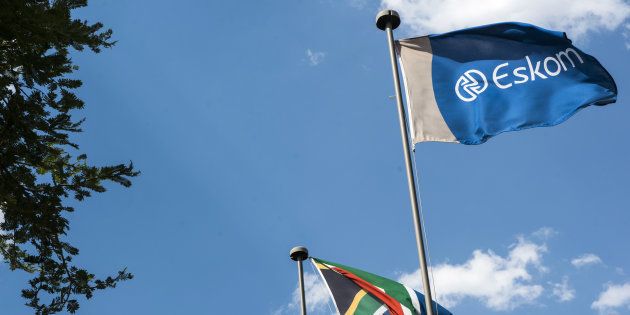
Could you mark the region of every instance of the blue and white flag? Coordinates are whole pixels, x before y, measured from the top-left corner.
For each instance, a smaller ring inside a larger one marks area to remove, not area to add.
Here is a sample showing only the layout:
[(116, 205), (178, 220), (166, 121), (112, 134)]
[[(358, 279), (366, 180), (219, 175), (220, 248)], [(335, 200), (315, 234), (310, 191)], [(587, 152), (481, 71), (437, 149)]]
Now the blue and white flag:
[(591, 105), (605, 105), (616, 101), (617, 89), (614, 80), (596, 59), (575, 47), (564, 33), (546, 30), (532, 25), (517, 23), (500, 23), (436, 35), (399, 40), (396, 44), (406, 90), (411, 135), (413, 143), (428, 141), (455, 142), (466, 144), (480, 144), (499, 133), (536, 127), (551, 126), (561, 123), (582, 108)]

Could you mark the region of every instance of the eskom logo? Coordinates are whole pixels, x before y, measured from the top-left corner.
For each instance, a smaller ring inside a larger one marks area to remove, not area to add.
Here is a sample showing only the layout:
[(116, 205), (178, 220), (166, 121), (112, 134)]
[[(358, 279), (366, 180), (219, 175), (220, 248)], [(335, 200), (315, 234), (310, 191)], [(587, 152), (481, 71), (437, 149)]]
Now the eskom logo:
[[(475, 100), (479, 94), (483, 92), (488, 86), (488, 84), (485, 75), (479, 70), (472, 69), (465, 72), (458, 80), (455, 87), (455, 91), (458, 97), (465, 102), (469, 102)], [(460, 92), (460, 88), (462, 89), (465, 95)], [(475, 76), (477, 76), (479, 80), (475, 79)], [(478, 82), (481, 81), (482, 85)]]
[[(496, 66), (492, 73), (492, 81), (497, 88), (501, 89), (508, 89), (515, 85), (534, 81), (538, 78), (544, 80), (558, 75), (569, 70), (568, 63), (571, 68), (575, 68), (577, 63), (582, 64), (585, 62), (577, 51), (571, 48), (568, 48), (564, 50), (533, 63), (529, 56), (525, 57), (527, 67), (522, 66), (506, 71), (502, 69), (509, 66), (508, 62), (502, 63)], [(489, 86), (485, 76), (481, 71), (474, 69), (470, 69), (460, 76), (455, 85), (455, 91), (459, 99), (465, 102), (470, 102), (475, 100)], [(511, 79), (515, 77), (518, 79)]]

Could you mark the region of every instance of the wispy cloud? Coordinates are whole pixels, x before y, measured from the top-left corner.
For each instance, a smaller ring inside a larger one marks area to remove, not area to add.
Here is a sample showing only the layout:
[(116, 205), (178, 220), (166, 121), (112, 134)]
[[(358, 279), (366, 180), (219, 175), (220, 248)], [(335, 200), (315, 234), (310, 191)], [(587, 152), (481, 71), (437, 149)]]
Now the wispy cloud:
[(308, 61), (311, 66), (316, 66), (320, 64), (324, 59), (327, 53), (323, 52), (314, 51), (309, 48), (309, 49), (306, 50), (306, 56)]
[(603, 292), (601, 292), (597, 300), (591, 304), (591, 308), (598, 311), (602, 315), (607, 315), (620, 314), (616, 311), (622, 308), (630, 309), (630, 283), (624, 283), (626, 284), (619, 285), (607, 284)]
[(554, 229), (550, 227), (543, 227), (539, 229), (532, 233), (532, 236), (537, 238), (541, 240), (547, 240), (558, 234), (558, 232)]
[[(511, 310), (523, 304), (532, 303), (540, 296), (544, 290), (542, 285), (533, 282), (532, 271), (545, 272), (546, 268), (542, 265), (542, 255), (547, 252), (547, 247), (543, 244), (538, 244), (519, 236), (516, 243), (510, 246), (508, 255), (503, 257), (490, 250), (485, 251), (475, 250), (469, 260), (461, 264), (452, 264), (446, 263), (435, 266), (433, 272), (438, 302), (450, 307), (454, 306), (466, 298), (473, 298), (483, 302), (487, 307), (493, 310)], [(401, 282), (420, 290), (421, 286), (419, 270), (409, 274), (404, 274), (399, 278)]]
[[(336, 313), (332, 308), (332, 303), (329, 292), (326, 286), (319, 276), (315, 273), (305, 272), (304, 276), (305, 292), (307, 307), (307, 313), (315, 315), (331, 315)], [(292, 295), (292, 301), (286, 305), (276, 310), (271, 314), (275, 315), (295, 314), (299, 312), (301, 303), (299, 287), (296, 287)]]
[(552, 295), (560, 302), (567, 302), (573, 300), (575, 297), (575, 289), (571, 288), (568, 282), (569, 278), (565, 275), (560, 283), (552, 283)]
[(572, 39), (582, 40), (590, 35), (595, 35), (602, 31), (612, 31), (622, 27), (627, 27), (625, 22), (630, 18), (630, 2), (623, 0), (556, 0), (552, 1), (544, 0), (501, 0), (471, 1), (449, 0), (381, 0), (382, 7), (391, 8), (399, 11), (405, 24), (417, 35), (450, 31), (467, 27), (492, 23), (508, 21), (515, 21), (532, 23), (544, 27), (567, 32)]
[(365, 9), (368, 4), (368, 0), (348, 0), (349, 5), (354, 8), (359, 9)]
[(2, 204), (0, 204), (0, 234), (3, 234), (3, 231), (1, 227), (2, 223), (4, 223), (5, 219), (4, 214), (4, 210), (2, 206)]
[(594, 254), (590, 253), (587, 253), (582, 255), (571, 260), (571, 263), (574, 267), (579, 268), (591, 265), (601, 264), (603, 263), (600, 257)]

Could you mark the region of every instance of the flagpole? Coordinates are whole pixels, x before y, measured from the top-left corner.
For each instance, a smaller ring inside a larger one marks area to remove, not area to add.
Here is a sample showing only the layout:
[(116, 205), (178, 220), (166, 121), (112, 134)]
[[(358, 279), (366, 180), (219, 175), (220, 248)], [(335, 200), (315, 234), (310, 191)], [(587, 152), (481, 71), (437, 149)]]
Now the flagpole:
[(291, 259), (297, 262), (298, 270), (299, 285), (301, 301), (301, 314), (306, 315), (306, 308), (305, 293), (303, 273), (303, 265), (302, 261), (308, 259), (308, 251), (306, 247), (298, 246), (291, 249), (290, 254)]
[(416, 187), (414, 174), (412, 170), (412, 159), (410, 149), (406, 115), (403, 105), (400, 81), (398, 67), (394, 45), (393, 30), (397, 28), (400, 24), (400, 18), (398, 13), (393, 10), (384, 10), (379, 12), (376, 18), (376, 26), (387, 33), (388, 43), (397, 104), (399, 121), (405, 159), (408, 186), (412, 208), (413, 221), (415, 230), (416, 241), (419, 257), (427, 315), (433, 315), (433, 303), (426, 260), (424, 239), (422, 229), (422, 225), (416, 193)]

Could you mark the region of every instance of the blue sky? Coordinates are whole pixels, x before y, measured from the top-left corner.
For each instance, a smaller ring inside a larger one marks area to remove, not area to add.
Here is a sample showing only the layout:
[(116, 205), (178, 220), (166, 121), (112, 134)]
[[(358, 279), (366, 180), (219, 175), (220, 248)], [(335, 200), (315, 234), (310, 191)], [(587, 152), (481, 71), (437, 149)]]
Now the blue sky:
[[(432, 265), (440, 301), (447, 301), (454, 314), (531, 314), (535, 312), (567, 314), (630, 314), (630, 50), (628, 50), (629, 3), (607, 0), (589, 6), (587, 1), (557, 1), (571, 7), (564, 11), (541, 11), (540, 0), (505, 13), (495, 3), (473, 9), (463, 7), (449, 16), (451, 0), (431, 7), (439, 21), (426, 16), (426, 1), (91, 1), (77, 16), (103, 22), (113, 29), (118, 45), (97, 55), (77, 54), (74, 59), (81, 67), (77, 74), (85, 83), (78, 94), (87, 102), (85, 132), (75, 138), (94, 164), (133, 161), (142, 172), (129, 190), (116, 187), (79, 204), (68, 239), (82, 250), (76, 262), (103, 276), (126, 266), (137, 277), (82, 304), (80, 314), (298, 314), (292, 303), (297, 279), (295, 264), (287, 257), (291, 246), (306, 245), (314, 256), (350, 265), (394, 279), (410, 279), (418, 267), (385, 35), (374, 26), (374, 17), (381, 5), (391, 5), (403, 13), (403, 26), (395, 34), (407, 37), (502, 18), (566, 28), (578, 37), (578, 46), (598, 59), (614, 77), (620, 90), (617, 103), (603, 108), (587, 108), (560, 126), (503, 134), (480, 146), (426, 143), (415, 146)], [(0, 266), (0, 309), (7, 314), (31, 313), (18, 294), (29, 276)], [(316, 315), (330, 312), (316, 282), (310, 281), (311, 306)], [(453, 275), (479, 274), (479, 279), (463, 283), (448, 278)], [(471, 19), (457, 22), (457, 13), (464, 10)]]

